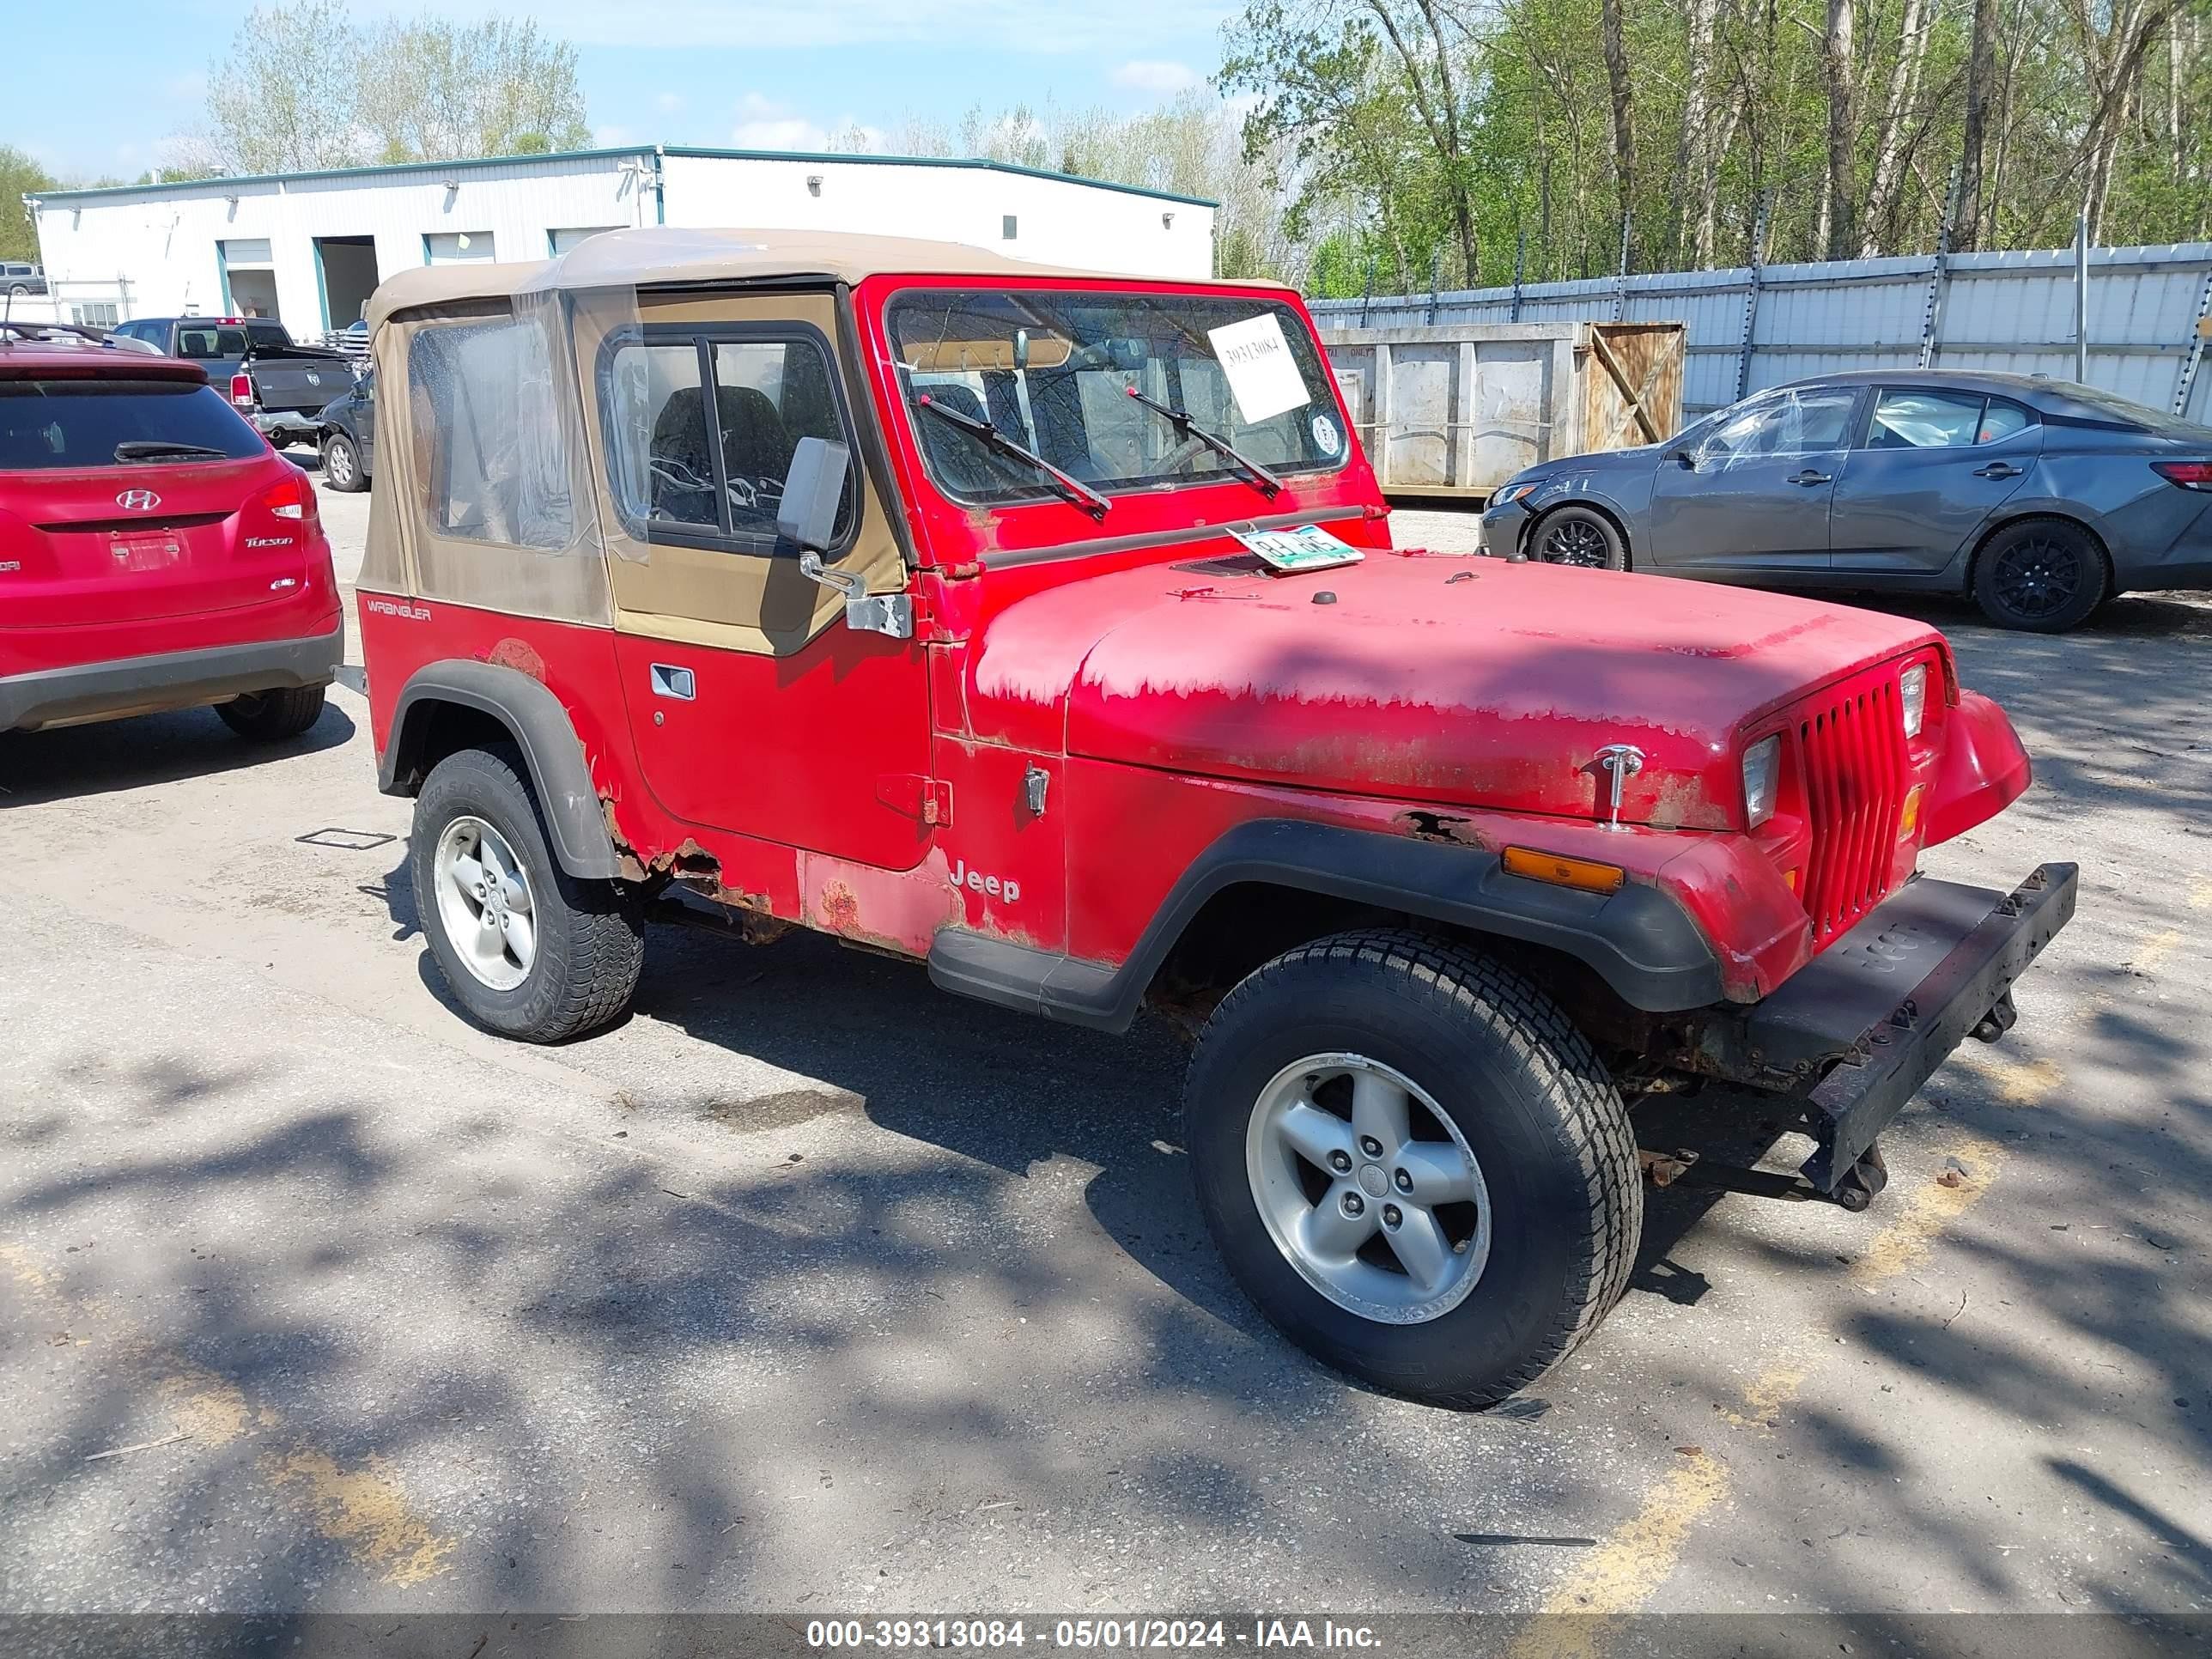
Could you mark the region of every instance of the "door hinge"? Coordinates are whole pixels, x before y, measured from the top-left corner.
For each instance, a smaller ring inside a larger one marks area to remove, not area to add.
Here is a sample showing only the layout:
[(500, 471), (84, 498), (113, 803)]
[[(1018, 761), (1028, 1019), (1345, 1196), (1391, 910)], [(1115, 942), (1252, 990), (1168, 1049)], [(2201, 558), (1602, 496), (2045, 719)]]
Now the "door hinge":
[(952, 803), (950, 782), (911, 774), (890, 774), (878, 776), (876, 792), (878, 801), (905, 816), (916, 818), (924, 824), (942, 828), (951, 823)]

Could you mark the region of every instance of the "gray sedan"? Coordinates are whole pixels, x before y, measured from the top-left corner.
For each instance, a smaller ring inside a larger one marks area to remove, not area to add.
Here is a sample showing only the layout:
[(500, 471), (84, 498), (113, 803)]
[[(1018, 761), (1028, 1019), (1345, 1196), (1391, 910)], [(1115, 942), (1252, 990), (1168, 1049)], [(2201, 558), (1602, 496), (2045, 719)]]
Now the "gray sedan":
[(2053, 633), (2078, 624), (2106, 599), (2129, 590), (2212, 586), (2212, 428), (2171, 418), (2086, 386), (2039, 378), (1961, 372), (1886, 371), (1816, 378), (1762, 392), (1696, 422), (1667, 443), (1549, 461), (1520, 472), (1493, 495), (1483, 515), (1485, 550), (1491, 554), (1756, 585), (1970, 594), (2000, 626)]

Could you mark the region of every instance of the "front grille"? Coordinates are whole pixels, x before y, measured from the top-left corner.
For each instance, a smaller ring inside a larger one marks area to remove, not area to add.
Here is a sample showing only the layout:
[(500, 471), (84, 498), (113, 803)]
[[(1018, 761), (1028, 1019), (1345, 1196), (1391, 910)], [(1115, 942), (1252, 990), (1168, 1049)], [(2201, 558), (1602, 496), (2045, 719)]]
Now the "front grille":
[(1801, 713), (1797, 726), (1811, 843), (1802, 894), (1819, 949), (1856, 923), (1890, 891), (1907, 773), (1907, 758), (1893, 664), (1849, 684), (1822, 706)]

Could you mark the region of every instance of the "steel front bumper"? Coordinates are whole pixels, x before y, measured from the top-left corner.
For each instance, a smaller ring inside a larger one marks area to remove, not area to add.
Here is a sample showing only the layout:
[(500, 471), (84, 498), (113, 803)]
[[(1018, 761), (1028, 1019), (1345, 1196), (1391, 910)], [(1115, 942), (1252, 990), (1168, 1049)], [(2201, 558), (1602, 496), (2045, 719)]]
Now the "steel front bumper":
[(187, 651), (0, 677), (0, 731), (72, 724), (222, 702), (238, 695), (327, 684), (343, 659), (343, 622), (327, 635)]
[(1808, 1127), (1819, 1144), (1802, 1172), (1822, 1192), (1832, 1194), (1885, 1127), (1960, 1042), (1971, 1035), (1993, 1042), (2014, 1024), (2011, 986), (2075, 913), (2078, 880), (2075, 865), (2053, 862), (2041, 866), (2010, 894), (1925, 878), (1910, 883), (1745, 1016), (1740, 1055), (1766, 1080), (1798, 1077)]

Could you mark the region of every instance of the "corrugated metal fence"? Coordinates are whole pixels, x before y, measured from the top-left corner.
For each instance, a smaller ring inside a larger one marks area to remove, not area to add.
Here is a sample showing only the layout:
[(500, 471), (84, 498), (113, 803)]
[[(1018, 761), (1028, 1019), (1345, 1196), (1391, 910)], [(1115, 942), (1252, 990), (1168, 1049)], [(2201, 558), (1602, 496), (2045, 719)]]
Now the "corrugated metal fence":
[[(1311, 308), (1323, 325), (1680, 319), (1687, 328), (1685, 411), (1705, 411), (1749, 392), (1822, 373), (1929, 365), (2075, 378), (2075, 253), (2069, 250), (1912, 256), (1610, 277), (1427, 295), (1315, 301)], [(2088, 381), (2144, 404), (2212, 423), (2212, 375), (2203, 366), (2212, 289), (2212, 242), (2090, 249), (2087, 270)]]

